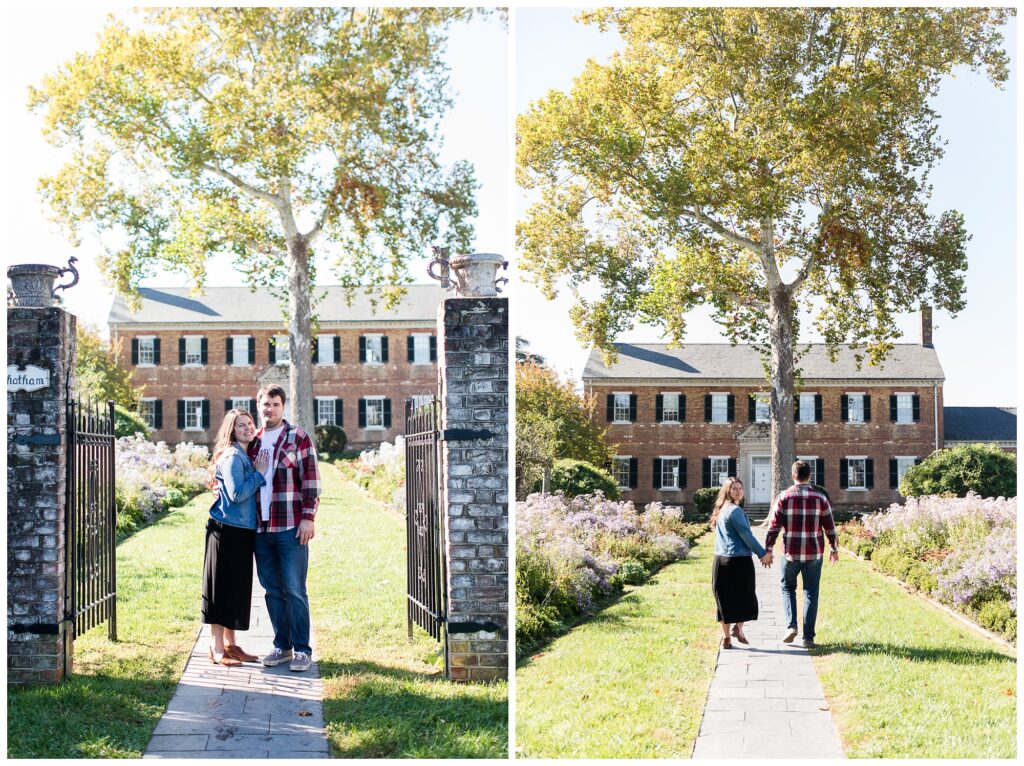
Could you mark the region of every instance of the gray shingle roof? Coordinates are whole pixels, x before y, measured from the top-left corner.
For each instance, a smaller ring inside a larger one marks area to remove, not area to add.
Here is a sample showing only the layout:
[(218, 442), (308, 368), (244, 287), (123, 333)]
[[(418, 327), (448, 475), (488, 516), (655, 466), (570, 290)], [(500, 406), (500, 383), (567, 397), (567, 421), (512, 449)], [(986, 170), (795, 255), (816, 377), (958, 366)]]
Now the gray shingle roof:
[(1016, 408), (1002, 407), (955, 407), (945, 406), (944, 411), (944, 441), (1017, 441), (1017, 421)]
[[(762, 359), (758, 350), (752, 346), (743, 344), (733, 346), (727, 343), (707, 344), (688, 344), (680, 348), (668, 349), (666, 344), (636, 344), (616, 343), (619, 353), (618, 362), (609, 367), (604, 364), (600, 351), (592, 349), (582, 375), (585, 381), (597, 383), (603, 380), (630, 379), (664, 379), (701, 381), (706, 380), (759, 379), (764, 377)], [(943, 381), (944, 375), (935, 349), (915, 344), (897, 344), (885, 361), (877, 367), (870, 366), (866, 360), (859, 371), (856, 366), (855, 355), (848, 345), (841, 346), (835, 364), (827, 356), (825, 344), (812, 344), (798, 362), (805, 380), (819, 380), (856, 378), (864, 380), (902, 378)]]
[[(190, 296), (188, 288), (141, 288), (143, 303), (138, 311), (131, 311), (121, 295), (116, 296), (108, 318), (109, 325), (199, 323), (238, 325), (269, 322), (280, 325), (280, 314), (276, 307), (279, 303), (264, 287), (251, 292), (248, 287), (207, 287), (204, 295)], [(394, 309), (386, 312), (381, 305), (373, 314), (367, 288), (356, 288), (351, 307), (346, 301), (343, 288), (339, 286), (317, 287), (316, 296), (326, 291), (326, 297), (317, 303), (315, 310), (321, 322), (432, 321), (436, 319), (438, 305), (445, 293), (438, 285), (408, 285), (406, 294)], [(379, 294), (379, 290), (370, 287), (369, 292)]]

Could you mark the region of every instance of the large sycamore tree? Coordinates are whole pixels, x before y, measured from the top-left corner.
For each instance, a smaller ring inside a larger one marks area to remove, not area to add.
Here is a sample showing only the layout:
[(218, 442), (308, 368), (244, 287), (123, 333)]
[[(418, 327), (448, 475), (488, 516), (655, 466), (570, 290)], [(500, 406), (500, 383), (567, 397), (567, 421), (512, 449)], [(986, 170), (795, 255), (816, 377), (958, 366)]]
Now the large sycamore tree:
[(1008, 64), (999, 29), (1011, 11), (994, 9), (884, 8), (635, 8), (584, 13), (583, 21), (617, 29), (626, 46), (603, 65), (590, 60), (568, 93), (551, 91), (518, 118), (518, 182), (536, 196), (517, 232), (521, 263), (549, 298), (566, 286), (577, 295), (572, 314), (578, 336), (615, 357), (614, 338), (637, 320), (661, 326), (673, 345), (684, 340), (687, 311), (708, 305), (732, 342), (746, 341), (761, 347), (771, 393), (773, 492), (788, 484), (788, 467), (795, 455), (794, 391), (798, 374), (800, 321), (811, 321), (836, 355), (840, 343), (852, 342), (858, 359), (878, 363), (899, 336), (893, 316), (927, 303), (955, 315), (962, 308), (967, 234), (962, 216), (954, 210), (935, 216), (928, 211), (929, 173), (943, 153), (932, 101), (943, 77), (962, 65), (985, 72), (999, 86), (1008, 78)]
[[(409, 281), (404, 264), (439, 242), (463, 251), (470, 245), (476, 183), (468, 162), (445, 169), (438, 160), (438, 120), (452, 104), (442, 55), (450, 25), (470, 15), (466, 9), (402, 8), (178, 8), (146, 10), (138, 26), (110, 19), (92, 52), (77, 55), (30, 92), (30, 107), (43, 112), (45, 136), (70, 154), (65, 166), (39, 183), (46, 203), (76, 243), (84, 228), (100, 232), (105, 250), (99, 264), (117, 290), (137, 300), (140, 281), (163, 267), (186, 273), (197, 291), (204, 286), (206, 260), (213, 254), (230, 253), (250, 286), (266, 286), (282, 302), (290, 341), (292, 414), (297, 424), (312, 433), (311, 300), (315, 274), (314, 246), (331, 261), (343, 285), (385, 285), (386, 306), (400, 296), (399, 284)], [(253, 318), (280, 316), (279, 306), (252, 305)]]

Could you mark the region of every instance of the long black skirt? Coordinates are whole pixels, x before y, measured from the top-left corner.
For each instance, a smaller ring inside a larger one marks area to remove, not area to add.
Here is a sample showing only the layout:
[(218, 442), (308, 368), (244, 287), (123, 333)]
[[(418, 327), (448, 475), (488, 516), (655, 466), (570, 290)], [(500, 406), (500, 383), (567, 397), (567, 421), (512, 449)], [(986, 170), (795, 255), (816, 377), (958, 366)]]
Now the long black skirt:
[(758, 616), (758, 604), (755, 587), (755, 571), (752, 556), (730, 557), (715, 555), (713, 560), (712, 577), (712, 586), (717, 607), (717, 618), (718, 622), (735, 623), (756, 620)]
[(207, 523), (202, 598), (203, 623), (221, 625), (229, 629), (245, 631), (249, 629), (252, 590), (255, 531), (221, 524), (210, 518)]

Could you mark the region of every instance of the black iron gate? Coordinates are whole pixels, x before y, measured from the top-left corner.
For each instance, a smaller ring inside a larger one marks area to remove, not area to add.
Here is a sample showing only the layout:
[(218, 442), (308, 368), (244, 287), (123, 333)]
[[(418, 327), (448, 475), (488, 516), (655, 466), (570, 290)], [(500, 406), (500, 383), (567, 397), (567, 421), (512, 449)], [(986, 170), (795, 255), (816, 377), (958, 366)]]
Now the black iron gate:
[(66, 529), (67, 541), (65, 614), (73, 626), (73, 637), (81, 634), (104, 621), (108, 622), (108, 638), (116, 641), (116, 536), (114, 403), (109, 401), (106, 407), (71, 400), (67, 409), (68, 432)]
[(407, 628), (411, 639), (414, 623), (420, 626), (436, 640), (441, 641), (441, 630), (445, 620), (445, 574), (439, 493), (439, 403), (432, 397), (429, 402), (416, 407), (412, 399), (407, 401), (405, 444), (406, 472), (407, 569)]

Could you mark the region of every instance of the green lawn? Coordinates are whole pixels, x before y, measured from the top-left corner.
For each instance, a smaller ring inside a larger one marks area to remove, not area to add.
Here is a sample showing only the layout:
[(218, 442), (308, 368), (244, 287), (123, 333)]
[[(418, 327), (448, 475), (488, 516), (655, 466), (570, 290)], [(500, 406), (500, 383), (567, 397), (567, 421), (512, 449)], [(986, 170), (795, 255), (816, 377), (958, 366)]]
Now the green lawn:
[(922, 599), (904, 591), (900, 586), (872, 570), (869, 564), (845, 554), (838, 565), (824, 567), (815, 663), (848, 757), (875, 758), (1013, 758), (1016, 754), (1016, 660), (1010, 651), (976, 633)]
[[(311, 555), (310, 594), (317, 654), (325, 680), (325, 708), (329, 737), (336, 756), (447, 757), (504, 757), (507, 751), (507, 685), (457, 685), (444, 682), (429, 660), (435, 644), (422, 635), (411, 645), (405, 639), (404, 522), (366, 498), (359, 490), (344, 485), (336, 468), (324, 465), (324, 493)], [(199, 628), (199, 599), (204, 524), (211, 496), (204, 494), (118, 545), (118, 643), (108, 643), (103, 625), (76, 640), (74, 676), (58, 687), (8, 687), (8, 757), (140, 757), (173, 692)]]
[(705, 700), (716, 662), (719, 631), (714, 622), (714, 602), (709, 583), (711, 547), (708, 538), (693, 550), (693, 557), (664, 567), (648, 584), (627, 590), (624, 595), (596, 615), (521, 663), (517, 673), (517, 756), (536, 758), (571, 757), (608, 758), (689, 757), (700, 726)]

